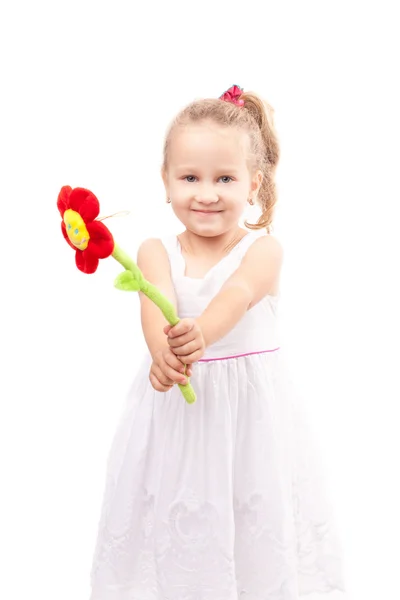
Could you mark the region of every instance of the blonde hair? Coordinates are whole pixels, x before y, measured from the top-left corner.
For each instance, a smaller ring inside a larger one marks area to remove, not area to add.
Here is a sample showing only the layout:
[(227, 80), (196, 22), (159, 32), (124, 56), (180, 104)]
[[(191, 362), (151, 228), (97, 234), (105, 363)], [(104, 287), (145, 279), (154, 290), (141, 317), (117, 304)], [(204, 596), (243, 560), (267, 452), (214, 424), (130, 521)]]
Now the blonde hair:
[(238, 106), (234, 103), (215, 98), (200, 99), (193, 102), (180, 111), (168, 128), (165, 139), (163, 153), (163, 170), (167, 173), (169, 151), (172, 135), (177, 128), (207, 120), (226, 127), (234, 127), (248, 133), (250, 141), (250, 152), (249, 161), (251, 170), (260, 169), (263, 175), (262, 182), (258, 193), (257, 202), (261, 208), (262, 213), (256, 224), (244, 223), (247, 228), (255, 230), (265, 228), (270, 234), (274, 208), (277, 201), (275, 174), (280, 155), (280, 149), (273, 119), (274, 109), (268, 103), (253, 92), (243, 92), (239, 99), (244, 101), (244, 106)]

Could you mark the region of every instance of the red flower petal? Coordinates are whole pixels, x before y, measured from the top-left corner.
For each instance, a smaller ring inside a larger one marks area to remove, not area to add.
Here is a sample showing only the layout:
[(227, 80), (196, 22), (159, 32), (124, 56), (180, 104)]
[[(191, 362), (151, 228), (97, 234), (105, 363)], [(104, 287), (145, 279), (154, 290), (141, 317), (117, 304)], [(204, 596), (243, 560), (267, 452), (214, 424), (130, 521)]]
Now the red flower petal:
[(79, 270), (87, 274), (91, 274), (96, 271), (99, 263), (99, 259), (92, 254), (87, 249), (83, 251), (77, 250), (75, 258), (76, 265)]
[(60, 191), (59, 196), (58, 194), (57, 206), (62, 217), (64, 216), (64, 212), (69, 208), (70, 197), (72, 189), (70, 186), (63, 186)]
[(94, 221), (86, 225), (90, 237), (88, 247), (88, 249), (92, 255), (103, 259), (109, 257), (112, 253), (114, 249), (114, 243), (113, 236), (105, 225), (99, 221)]
[(77, 187), (73, 189), (70, 196), (69, 208), (79, 213), (86, 224), (94, 220), (98, 216), (100, 209), (99, 202), (95, 195), (90, 191), (86, 189)]
[(64, 237), (70, 246), (75, 250), (76, 250), (76, 248), (71, 242), (69, 238), (67, 233), (66, 228), (64, 221), (62, 221), (61, 224), (62, 232), (64, 236)]

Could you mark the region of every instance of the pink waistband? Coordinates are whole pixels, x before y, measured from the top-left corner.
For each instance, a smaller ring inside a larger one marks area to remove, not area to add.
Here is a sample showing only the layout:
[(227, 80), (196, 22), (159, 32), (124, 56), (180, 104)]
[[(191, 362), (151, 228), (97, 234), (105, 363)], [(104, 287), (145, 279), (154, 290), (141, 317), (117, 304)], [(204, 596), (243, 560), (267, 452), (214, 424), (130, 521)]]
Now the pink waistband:
[(280, 349), (278, 346), (277, 348), (269, 350), (260, 351), (247, 353), (243, 354), (229, 356), (217, 358), (211, 358), (199, 359), (198, 363), (199, 362), (204, 362), (217, 361), (230, 359), (235, 358), (239, 358), (252, 355), (258, 354), (262, 354), (276, 351)]

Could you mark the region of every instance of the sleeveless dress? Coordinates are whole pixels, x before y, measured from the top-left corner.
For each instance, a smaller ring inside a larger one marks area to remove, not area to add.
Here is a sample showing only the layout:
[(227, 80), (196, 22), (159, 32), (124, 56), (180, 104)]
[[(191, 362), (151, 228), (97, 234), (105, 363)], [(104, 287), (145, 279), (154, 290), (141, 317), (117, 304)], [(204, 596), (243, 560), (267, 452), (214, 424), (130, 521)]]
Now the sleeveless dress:
[[(208, 348), (202, 360), (194, 364), (191, 382), (197, 394), (197, 401), (191, 405), (186, 404), (177, 385), (165, 393), (155, 391), (149, 382), (150, 355), (146, 355), (128, 394), (108, 458), (105, 489), (91, 574), (91, 600), (291, 600), (312, 592), (344, 591), (341, 551), (314, 448), (288, 373), (279, 339), (278, 316), (279, 296), (267, 296), (245, 314), (229, 334)], [(167, 236), (162, 241), (168, 253), (181, 318), (199, 316), (227, 279), (238, 267), (247, 250), (257, 237), (266, 232), (249, 232), (202, 280), (185, 276), (185, 264), (177, 236)]]

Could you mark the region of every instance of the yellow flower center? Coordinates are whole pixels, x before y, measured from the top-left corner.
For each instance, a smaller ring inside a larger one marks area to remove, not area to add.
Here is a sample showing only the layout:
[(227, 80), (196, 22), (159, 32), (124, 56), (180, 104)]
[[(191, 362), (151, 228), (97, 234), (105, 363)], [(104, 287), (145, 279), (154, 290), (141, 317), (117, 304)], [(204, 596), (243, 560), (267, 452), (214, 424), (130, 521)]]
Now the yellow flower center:
[(63, 219), (65, 224), (68, 237), (71, 243), (75, 246), (80, 250), (85, 250), (88, 245), (90, 237), (87, 230), (85, 223), (79, 213), (71, 209), (65, 211)]

